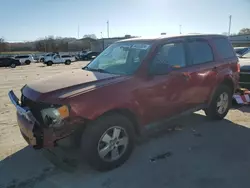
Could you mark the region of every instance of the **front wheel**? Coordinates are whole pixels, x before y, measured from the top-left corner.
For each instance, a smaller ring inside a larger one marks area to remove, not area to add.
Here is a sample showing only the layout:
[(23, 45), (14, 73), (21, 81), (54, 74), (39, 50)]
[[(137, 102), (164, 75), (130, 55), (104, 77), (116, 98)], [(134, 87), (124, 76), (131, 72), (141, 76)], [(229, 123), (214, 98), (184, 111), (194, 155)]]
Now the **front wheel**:
[(14, 64), (13, 62), (10, 66), (11, 68), (15, 68), (16, 66), (15, 62)]
[(227, 114), (231, 106), (232, 102), (232, 91), (229, 87), (225, 85), (221, 85), (217, 90), (214, 95), (210, 104), (208, 108), (204, 110), (206, 115), (211, 119), (218, 120), (220, 120), (224, 118)]
[(125, 117), (118, 114), (112, 114), (108, 116), (103, 116), (88, 125), (84, 132), (82, 136), (81, 144), (81, 148), (84, 157), (90, 165), (94, 168), (98, 170), (103, 171), (111, 170), (123, 164), (129, 157), (132, 152), (134, 145), (134, 131), (132, 123)]

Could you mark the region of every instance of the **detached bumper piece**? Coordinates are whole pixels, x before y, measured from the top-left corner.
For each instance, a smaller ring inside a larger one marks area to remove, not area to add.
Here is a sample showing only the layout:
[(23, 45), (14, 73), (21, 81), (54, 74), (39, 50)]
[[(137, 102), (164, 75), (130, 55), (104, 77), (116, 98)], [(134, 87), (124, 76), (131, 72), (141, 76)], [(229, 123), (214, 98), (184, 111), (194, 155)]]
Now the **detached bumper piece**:
[(242, 88), (240, 89), (233, 95), (233, 99), (238, 103), (236, 104), (246, 105), (250, 105), (250, 91), (246, 89)]
[(17, 122), (19, 126), (20, 130), (21, 133), (23, 137), (27, 142), (28, 144), (33, 146), (34, 148), (39, 149), (43, 147), (43, 133), (41, 129), (39, 129), (38, 123), (36, 119), (28, 107), (22, 107), (19, 100), (12, 90), (8, 93), (8, 95), (11, 101), (16, 108), (17, 112)]

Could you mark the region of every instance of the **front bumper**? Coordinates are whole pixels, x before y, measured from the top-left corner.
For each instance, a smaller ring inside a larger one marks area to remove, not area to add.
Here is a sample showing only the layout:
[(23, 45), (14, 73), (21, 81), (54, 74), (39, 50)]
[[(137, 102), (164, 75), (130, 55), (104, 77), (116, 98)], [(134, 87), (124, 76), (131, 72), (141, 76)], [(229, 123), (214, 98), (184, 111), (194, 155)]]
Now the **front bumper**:
[[(22, 107), (20, 103), (20, 101), (16, 96), (12, 90), (8, 94), (11, 101), (14, 105), (16, 107), (17, 113), (17, 122), (20, 129), (20, 131), (22, 135), (29, 145), (30, 145), (37, 149), (44, 148), (51, 148), (55, 146), (57, 141), (58, 141), (72, 134), (77, 127), (77, 123), (75, 121), (71, 121), (71, 123), (67, 124), (64, 125), (62, 129), (56, 131), (54, 128), (50, 127), (51, 128), (46, 128), (38, 122), (28, 107)], [(71, 125), (74, 124), (75, 126)]]

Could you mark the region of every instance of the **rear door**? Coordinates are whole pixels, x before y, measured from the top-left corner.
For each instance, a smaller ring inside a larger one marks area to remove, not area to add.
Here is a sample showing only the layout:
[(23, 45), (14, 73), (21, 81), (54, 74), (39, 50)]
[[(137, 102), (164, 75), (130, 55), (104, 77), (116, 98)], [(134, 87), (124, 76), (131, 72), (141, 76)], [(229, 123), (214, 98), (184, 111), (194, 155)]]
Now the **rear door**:
[[(232, 76), (233, 80), (236, 83), (234, 84), (238, 83), (239, 75), (238, 62), (238, 58), (231, 44), (227, 38), (221, 36), (219, 37), (214, 37), (212, 41), (215, 49), (215, 53), (217, 53), (218, 59), (217, 63), (217, 67), (218, 75), (228, 75)], [(223, 78), (222, 76), (221, 80)]]
[(149, 70), (150, 78), (147, 82), (145, 88), (139, 93), (143, 93), (140, 97), (140, 102), (144, 107), (145, 111), (146, 123), (153, 122), (159, 120), (163, 118), (174, 116), (190, 108), (190, 102), (195, 97), (191, 91), (194, 89), (194, 80), (190, 79), (190, 75), (187, 56), (185, 48), (186, 44), (184, 38), (161, 44), (158, 48), (155, 56), (152, 62), (151, 62)]
[(191, 74), (190, 75), (193, 81), (192, 85), (193, 83), (192, 92), (191, 90), (189, 91), (193, 93), (194, 96), (190, 102), (190, 106), (194, 107), (199, 105), (204, 104), (209, 100), (210, 93), (211, 93), (216, 83), (216, 77), (217, 73), (216, 66), (217, 66), (213, 52), (212, 47), (209, 41), (203, 38), (199, 38), (195, 37), (197, 38), (190, 38), (187, 40), (187, 44), (188, 52), (190, 60), (190, 70)]

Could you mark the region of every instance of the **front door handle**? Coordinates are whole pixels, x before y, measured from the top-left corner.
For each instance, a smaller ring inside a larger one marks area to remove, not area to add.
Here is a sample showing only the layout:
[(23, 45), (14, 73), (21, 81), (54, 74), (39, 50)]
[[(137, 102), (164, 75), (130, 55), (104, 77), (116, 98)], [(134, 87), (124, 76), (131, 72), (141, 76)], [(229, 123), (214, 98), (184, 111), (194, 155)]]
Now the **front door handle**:
[(190, 80), (191, 77), (189, 73), (184, 72), (184, 73), (181, 74), (183, 78), (187, 81)]

